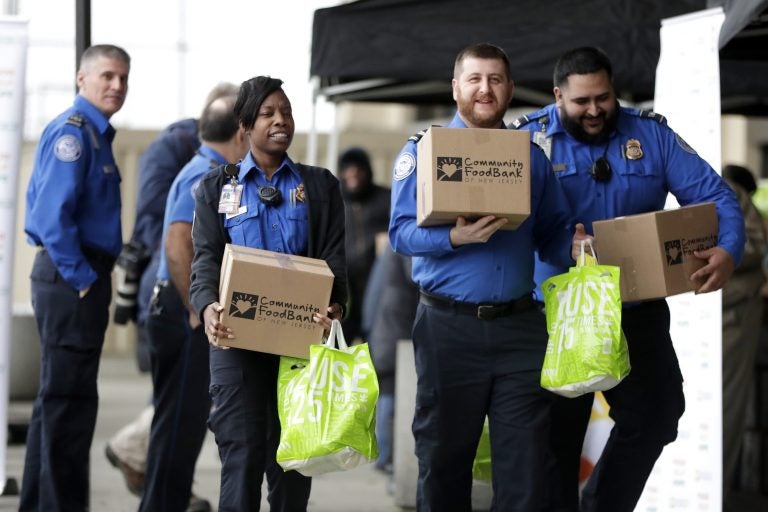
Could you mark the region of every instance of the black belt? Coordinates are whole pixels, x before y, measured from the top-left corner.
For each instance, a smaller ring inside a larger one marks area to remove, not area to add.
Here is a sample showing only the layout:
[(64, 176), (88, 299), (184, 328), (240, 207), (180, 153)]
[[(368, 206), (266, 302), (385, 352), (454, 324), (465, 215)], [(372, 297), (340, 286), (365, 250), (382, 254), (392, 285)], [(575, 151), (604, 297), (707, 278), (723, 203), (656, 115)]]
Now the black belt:
[(484, 304), (480, 304), (458, 301), (439, 296), (420, 290), (420, 302), (425, 305), (439, 309), (452, 311), (456, 313), (474, 316), (482, 320), (492, 320), (499, 317), (507, 316), (530, 309), (536, 305), (531, 296), (525, 296), (515, 300), (505, 303), (494, 304), (488, 303)]
[[(111, 269), (114, 265), (117, 257), (101, 250), (92, 248), (87, 246), (81, 246), (80, 248), (82, 253), (89, 261)], [(37, 246), (42, 251), (46, 251), (45, 246), (38, 244)]]

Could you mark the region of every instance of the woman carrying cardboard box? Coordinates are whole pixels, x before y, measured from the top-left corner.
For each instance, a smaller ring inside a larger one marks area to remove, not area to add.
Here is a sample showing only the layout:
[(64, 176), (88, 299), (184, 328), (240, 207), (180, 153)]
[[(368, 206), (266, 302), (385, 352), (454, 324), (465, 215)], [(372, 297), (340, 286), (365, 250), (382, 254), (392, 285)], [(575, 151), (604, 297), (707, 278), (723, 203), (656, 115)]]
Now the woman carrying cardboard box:
[(222, 464), (219, 510), (258, 510), (261, 500), (261, 482), (266, 471), (271, 510), (306, 510), (312, 480), (294, 471), (284, 472), (274, 461), (280, 433), (276, 402), (276, 386), (279, 355), (219, 346), (218, 339), (234, 339), (236, 333), (218, 320), (223, 307), (219, 302), (220, 267), (226, 243), (326, 260), (335, 276), (330, 304), (325, 314), (315, 314), (313, 320), (328, 330), (332, 319), (341, 318), (346, 297), (346, 274), (344, 244), (344, 210), (338, 180), (326, 169), (296, 163), (286, 154), (295, 132), (291, 104), (281, 86), (282, 80), (260, 75), (242, 83), (234, 110), (249, 139), (250, 151), (238, 165), (223, 166), (202, 179), (195, 193), (196, 206), (193, 233), (195, 255), (192, 265), (191, 302), (200, 315), (210, 344), (211, 397), (214, 402), (208, 424), (215, 435)]

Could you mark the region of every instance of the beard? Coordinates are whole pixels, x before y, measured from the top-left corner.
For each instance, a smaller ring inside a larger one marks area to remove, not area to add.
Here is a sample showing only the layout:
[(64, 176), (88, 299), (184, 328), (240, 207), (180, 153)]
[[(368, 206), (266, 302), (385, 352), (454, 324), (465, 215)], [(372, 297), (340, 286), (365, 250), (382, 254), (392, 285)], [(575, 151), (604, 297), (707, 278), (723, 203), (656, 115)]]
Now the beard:
[(566, 131), (578, 141), (591, 145), (604, 143), (616, 129), (619, 106), (617, 101), (612, 112), (604, 112), (601, 116), (604, 121), (603, 126), (599, 132), (595, 133), (588, 133), (583, 127), (580, 122), (582, 118), (578, 118), (569, 116), (564, 108), (558, 108), (560, 119)]
[(501, 124), (506, 113), (506, 106), (501, 106), (495, 95), (486, 95), (485, 98), (491, 98), (496, 100), (497, 111), (491, 112), (478, 113), (474, 110), (476, 97), (465, 100), (460, 97), (457, 100), (457, 108), (459, 113), (462, 118), (469, 126), (473, 126), (479, 128), (498, 128)]

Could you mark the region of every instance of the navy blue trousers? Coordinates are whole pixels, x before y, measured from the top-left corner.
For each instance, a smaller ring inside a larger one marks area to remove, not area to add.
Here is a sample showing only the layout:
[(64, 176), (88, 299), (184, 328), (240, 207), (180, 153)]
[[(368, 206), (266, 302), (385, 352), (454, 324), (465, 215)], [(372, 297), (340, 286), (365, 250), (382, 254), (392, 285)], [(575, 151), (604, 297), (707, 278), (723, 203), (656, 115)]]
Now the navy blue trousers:
[(610, 416), (615, 422), (604, 450), (582, 492), (581, 507), (579, 507), (578, 474), (582, 446), (590, 415), (593, 398), (592, 393), (573, 399), (557, 397), (554, 404), (551, 443), (563, 487), (553, 491), (559, 501), (549, 510), (596, 512), (630, 512), (634, 510), (653, 467), (665, 446), (676, 439), (678, 422), (685, 408), (681, 373), (670, 335), (670, 312), (665, 300), (647, 302), (622, 310), (622, 326), (628, 342), (631, 368), (630, 374), (616, 387), (603, 393), (610, 407)]
[(145, 488), (140, 507), (141, 511), (183, 512), (188, 508), (195, 467), (207, 430), (206, 421), (210, 410), (208, 342), (202, 325), (192, 331), (189, 322), (189, 315), (173, 285), (169, 283), (161, 287), (151, 303), (146, 328), (153, 384), (153, 400), (155, 411), (152, 423), (148, 452)]
[(99, 275), (84, 298), (61, 277), (46, 250), (41, 250), (36, 254), (31, 273), (31, 296), (41, 343), (40, 383), (28, 430), (24, 469), (19, 510), (52, 512), (67, 511), (84, 511), (89, 509), (89, 457), (98, 407), (97, 379), (99, 364), (108, 318), (108, 309), (111, 298), (111, 258), (89, 258), (89, 263)]
[(211, 386), (210, 391), (213, 404), (208, 424), (215, 436), (222, 465), (219, 512), (259, 511), (261, 501), (261, 484), (266, 472), (268, 488), (268, 500), (271, 512), (306, 512), (311, 486), (311, 479), (295, 471), (284, 472), (275, 460), (280, 434), (280, 424), (276, 406), (277, 398), (277, 379), (279, 356), (234, 348), (226, 350), (211, 347), (210, 354)]
[(489, 419), (493, 480), (493, 511), (539, 511), (545, 487), (545, 471), (552, 395), (540, 386), (540, 374), (547, 341), (545, 317), (538, 307), (488, 321), (419, 304), (413, 331), (417, 380), (416, 410), (412, 426), (419, 466), (417, 493), (417, 507), (420, 512), (471, 512), (472, 466), (486, 415)]

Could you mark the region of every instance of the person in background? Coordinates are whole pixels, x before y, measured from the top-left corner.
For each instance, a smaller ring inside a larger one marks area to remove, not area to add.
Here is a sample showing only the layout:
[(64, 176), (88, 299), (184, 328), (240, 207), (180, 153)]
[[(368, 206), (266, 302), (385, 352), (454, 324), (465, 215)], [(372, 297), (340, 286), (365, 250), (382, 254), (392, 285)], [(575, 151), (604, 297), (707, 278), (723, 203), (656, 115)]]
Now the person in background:
[[(271, 512), (306, 511), (312, 480), (295, 471), (283, 471), (275, 459), (281, 433), (276, 402), (279, 356), (244, 349), (220, 347), (218, 340), (233, 338), (238, 334), (218, 320), (223, 307), (219, 301), (220, 269), (226, 243), (325, 260), (334, 275), (330, 304), (325, 312), (315, 314), (312, 320), (330, 330), (331, 320), (342, 317), (347, 287), (344, 248), (344, 209), (338, 180), (326, 169), (295, 163), (288, 155), (295, 128), (290, 101), (283, 90), (281, 80), (260, 75), (242, 83), (234, 109), (238, 120), (249, 141), (250, 151), (238, 165), (222, 167), (204, 177), (195, 191), (195, 218), (192, 236), (194, 252), (190, 290), (190, 302), (202, 322), (210, 345), (210, 393), (213, 405), (208, 424), (214, 434), (222, 464), (219, 511), (259, 511), (261, 499), (261, 483), (266, 472)], [(237, 173), (236, 183), (243, 189), (235, 207), (238, 214), (232, 215), (218, 212), (225, 184), (234, 184), (235, 178), (228, 178), (223, 170), (234, 168)]]
[(755, 361), (762, 324), (763, 304), (761, 289), (766, 281), (762, 262), (768, 252), (768, 239), (763, 219), (750, 199), (758, 187), (750, 170), (737, 165), (725, 165), (721, 175), (736, 193), (744, 218), (746, 230), (746, 242), (742, 259), (730, 279), (723, 288), (722, 309), (723, 336), (722, 340), (723, 420), (723, 496), (727, 507), (744, 435), (748, 403), (754, 385)]
[(235, 95), (215, 99), (205, 107), (199, 121), (201, 145), (196, 154), (178, 175), (171, 186), (166, 207), (159, 269), (147, 324), (147, 334), (152, 365), (154, 414), (147, 458), (147, 480), (140, 507), (141, 511), (185, 511), (190, 503), (194, 471), (207, 429), (206, 422), (210, 408), (208, 344), (201, 323), (189, 303), (189, 286), (193, 254), (192, 229), (194, 214), (194, 189), (204, 175), (221, 165), (238, 163), (248, 151), (247, 139), (234, 114)]
[(342, 152), (338, 162), (338, 177), (340, 181), (345, 206), (346, 232), (345, 248), (347, 257), (347, 267), (349, 287), (349, 306), (347, 315), (342, 322), (345, 337), (351, 341), (358, 337), (368, 335), (362, 331), (362, 321), (363, 301), (370, 272), (376, 257), (376, 235), (387, 231), (389, 219), (390, 199), (390, 190), (373, 182), (373, 173), (368, 153), (361, 148), (354, 147)]
[[(744, 243), (744, 225), (739, 205), (732, 191), (703, 158), (666, 124), (666, 119), (657, 113), (619, 106), (613, 86), (611, 61), (602, 50), (584, 46), (564, 53), (554, 66), (554, 103), (514, 121), (513, 127), (530, 132), (532, 140), (545, 150), (577, 220), (591, 233), (593, 221), (662, 210), (669, 192), (683, 205), (712, 201), (716, 204), (719, 222), (718, 246), (694, 253), (705, 265), (690, 277), (700, 283), (697, 293), (711, 292), (722, 288), (741, 259)], [(558, 465), (548, 479), (554, 504), (547, 510), (633, 512), (650, 473), (665, 445), (676, 440), (678, 421), (685, 409), (681, 372), (670, 335), (670, 313), (665, 299), (623, 305), (622, 327), (627, 339), (632, 371), (617, 387), (604, 392), (614, 424), (606, 445), (584, 489), (579, 503), (578, 481), (581, 452), (593, 401), (593, 393), (576, 398), (554, 397), (551, 444)], [(567, 267), (538, 261), (536, 267), (536, 298), (543, 303), (540, 286), (548, 277), (568, 271)]]
[[(570, 209), (545, 153), (533, 144), (530, 149), (530, 216), (516, 230), (500, 230), (508, 220), (487, 215), (473, 221), (459, 217), (454, 225), (419, 227), (416, 221), (417, 188), (416, 183), (417, 135), (410, 138), (394, 164), (392, 188), (392, 214), (389, 228), (390, 244), (397, 253), (412, 257), (413, 278), (422, 290), (412, 333), (417, 377), (416, 408), (412, 426), (418, 460), (417, 507), (420, 512), (471, 511), (472, 465), (487, 415), (490, 427), (490, 441), (493, 448), (493, 510), (539, 511), (544, 496), (551, 395), (540, 386), (541, 369), (548, 338), (545, 316), (532, 300), (535, 249), (553, 262), (566, 266), (573, 263), (581, 241), (588, 238), (579, 225), (573, 238)], [(508, 58), (502, 49), (484, 42), (464, 48), (455, 59), (452, 86), (457, 112), (447, 127), (458, 129), (475, 128), (504, 129), (503, 117), (514, 93)]]
[(388, 243), (377, 258), (374, 264), (365, 297), (366, 312), (375, 297), (375, 303), (370, 314), (374, 317), (367, 340), (371, 349), (371, 354), (379, 384), (379, 397), (376, 409), (376, 435), (380, 455), (375, 463), (375, 468), (391, 475), (394, 449), (393, 424), (395, 400), (395, 382), (397, 347), (398, 340), (409, 340), (418, 304), (419, 293), (418, 287), (411, 278), (411, 258), (394, 252)]
[[(134, 230), (129, 243), (124, 245), (116, 264), (116, 282), (117, 294), (114, 315), (115, 323), (122, 325), (135, 320), (138, 334), (136, 347), (139, 370), (150, 371), (149, 353), (146, 329), (150, 300), (157, 277), (160, 260), (162, 227), (168, 193), (172, 183), (180, 171), (195, 155), (200, 145), (198, 130), (198, 118), (187, 118), (172, 123), (157, 136), (142, 154), (139, 160), (138, 192)], [(154, 406), (150, 403), (134, 420), (120, 429), (110, 438), (105, 447), (105, 454), (111, 465), (120, 471), (130, 492), (141, 497), (144, 488), (147, 456)], [(237, 94), (239, 86), (222, 81), (212, 88), (205, 99), (204, 108), (216, 99)], [(204, 512), (210, 509), (209, 501), (192, 495), (188, 512)]]
[(111, 271), (122, 246), (120, 176), (112, 151), (115, 130), (108, 120), (123, 107), (128, 90), (130, 56), (119, 46), (104, 44), (89, 47), (82, 54), (76, 77), (78, 92), (73, 105), (46, 126), (37, 148), (34, 166), (27, 190), (24, 229), (30, 243), (39, 247), (31, 271), (31, 298), (41, 342), (40, 383), (29, 426), (19, 510), (24, 511), (89, 510), (90, 451), (98, 409), (97, 377), (112, 294)]

